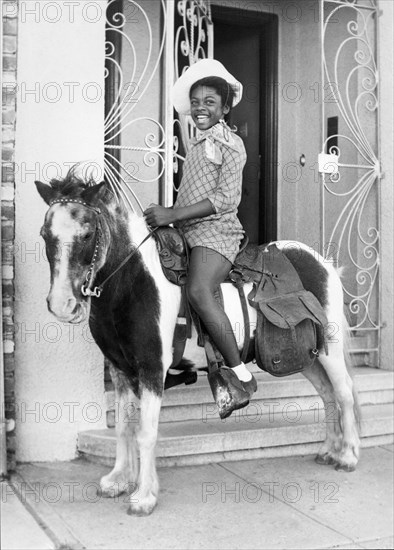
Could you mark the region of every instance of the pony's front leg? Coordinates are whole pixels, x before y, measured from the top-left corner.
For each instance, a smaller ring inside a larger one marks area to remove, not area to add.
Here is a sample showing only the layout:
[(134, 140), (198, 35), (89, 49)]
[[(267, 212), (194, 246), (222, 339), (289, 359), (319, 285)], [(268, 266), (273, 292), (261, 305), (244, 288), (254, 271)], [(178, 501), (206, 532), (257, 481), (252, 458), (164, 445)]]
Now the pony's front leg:
[(159, 419), (162, 398), (156, 393), (145, 388), (141, 391), (140, 404), (140, 425), (137, 438), (140, 454), (140, 469), (138, 481), (138, 488), (137, 492), (133, 493), (130, 498), (130, 507), (128, 513), (134, 515), (149, 515), (153, 510), (157, 503), (159, 488), (159, 484), (156, 470), (155, 459), (155, 447), (157, 439)]
[(137, 424), (136, 411), (137, 413), (137, 407), (134, 394), (130, 386), (130, 382), (122, 373), (111, 365), (110, 370), (115, 389), (116, 453), (116, 460), (113, 470), (108, 474), (100, 479), (100, 485), (101, 495), (107, 497), (115, 497), (122, 493), (135, 491), (138, 472), (138, 458), (135, 433)]

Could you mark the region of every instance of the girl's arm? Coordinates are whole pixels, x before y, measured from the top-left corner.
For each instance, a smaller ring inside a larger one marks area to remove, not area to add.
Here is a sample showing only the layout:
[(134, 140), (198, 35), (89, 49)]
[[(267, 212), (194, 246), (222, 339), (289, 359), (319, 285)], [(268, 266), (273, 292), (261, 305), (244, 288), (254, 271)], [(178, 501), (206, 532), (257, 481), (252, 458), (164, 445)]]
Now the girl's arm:
[(189, 206), (173, 208), (173, 207), (166, 208), (158, 205), (152, 204), (143, 212), (147, 223), (152, 226), (164, 226), (182, 220), (194, 218), (204, 218), (214, 213), (215, 211), (211, 202), (208, 198)]
[(242, 174), (246, 159), (246, 153), (242, 141), (238, 151), (229, 147), (222, 147), (222, 167), (215, 191), (207, 197), (212, 204), (215, 213), (219, 214), (236, 209), (240, 202), (242, 190)]
[(143, 212), (148, 224), (152, 226), (164, 226), (179, 221), (194, 218), (203, 218), (212, 214), (225, 212), (233, 209), (237, 207), (240, 201), (242, 188), (242, 173), (246, 158), (245, 150), (242, 141), (239, 150), (230, 149), (229, 147), (223, 147), (223, 161), (218, 183), (215, 191), (209, 197), (190, 206), (173, 208), (167, 208), (153, 204)]

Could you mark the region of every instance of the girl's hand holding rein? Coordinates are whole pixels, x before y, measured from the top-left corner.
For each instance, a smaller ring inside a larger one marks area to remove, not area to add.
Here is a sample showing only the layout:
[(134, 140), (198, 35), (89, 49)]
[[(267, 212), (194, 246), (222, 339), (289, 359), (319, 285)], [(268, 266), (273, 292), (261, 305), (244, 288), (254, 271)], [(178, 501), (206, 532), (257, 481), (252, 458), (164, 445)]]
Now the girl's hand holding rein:
[(152, 227), (165, 226), (181, 220), (195, 218), (203, 218), (212, 214), (215, 213), (214, 207), (209, 199), (204, 199), (190, 206), (182, 207), (163, 207), (152, 203), (144, 212), (144, 216), (147, 223)]
[(162, 226), (167, 226), (175, 221), (174, 208), (169, 208), (154, 204), (151, 204), (144, 212), (144, 216), (147, 224), (153, 227)]

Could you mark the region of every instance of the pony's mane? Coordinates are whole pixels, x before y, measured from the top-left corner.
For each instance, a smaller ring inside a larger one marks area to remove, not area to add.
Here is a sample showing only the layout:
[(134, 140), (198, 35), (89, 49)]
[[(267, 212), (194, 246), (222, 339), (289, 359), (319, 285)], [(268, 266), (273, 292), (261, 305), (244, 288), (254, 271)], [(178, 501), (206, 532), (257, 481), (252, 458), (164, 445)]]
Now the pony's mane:
[(84, 179), (76, 175), (76, 167), (71, 167), (64, 179), (58, 179), (54, 178), (49, 182), (51, 187), (55, 191), (60, 195), (65, 196), (80, 196), (83, 191), (92, 186), (96, 185), (96, 182), (92, 178), (88, 179)]

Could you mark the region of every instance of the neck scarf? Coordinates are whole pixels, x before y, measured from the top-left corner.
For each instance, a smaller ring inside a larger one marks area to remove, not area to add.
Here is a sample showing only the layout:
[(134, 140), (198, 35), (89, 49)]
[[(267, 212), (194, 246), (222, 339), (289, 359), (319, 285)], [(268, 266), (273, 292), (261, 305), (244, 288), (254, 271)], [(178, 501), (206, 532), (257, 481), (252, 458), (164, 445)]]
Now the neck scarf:
[(224, 120), (220, 120), (217, 124), (204, 131), (197, 130), (196, 138), (191, 139), (191, 144), (195, 145), (205, 140), (205, 155), (208, 160), (220, 165), (222, 164), (222, 154), (217, 142), (221, 143), (233, 149), (238, 150), (238, 146), (234, 139), (233, 132), (225, 122)]

